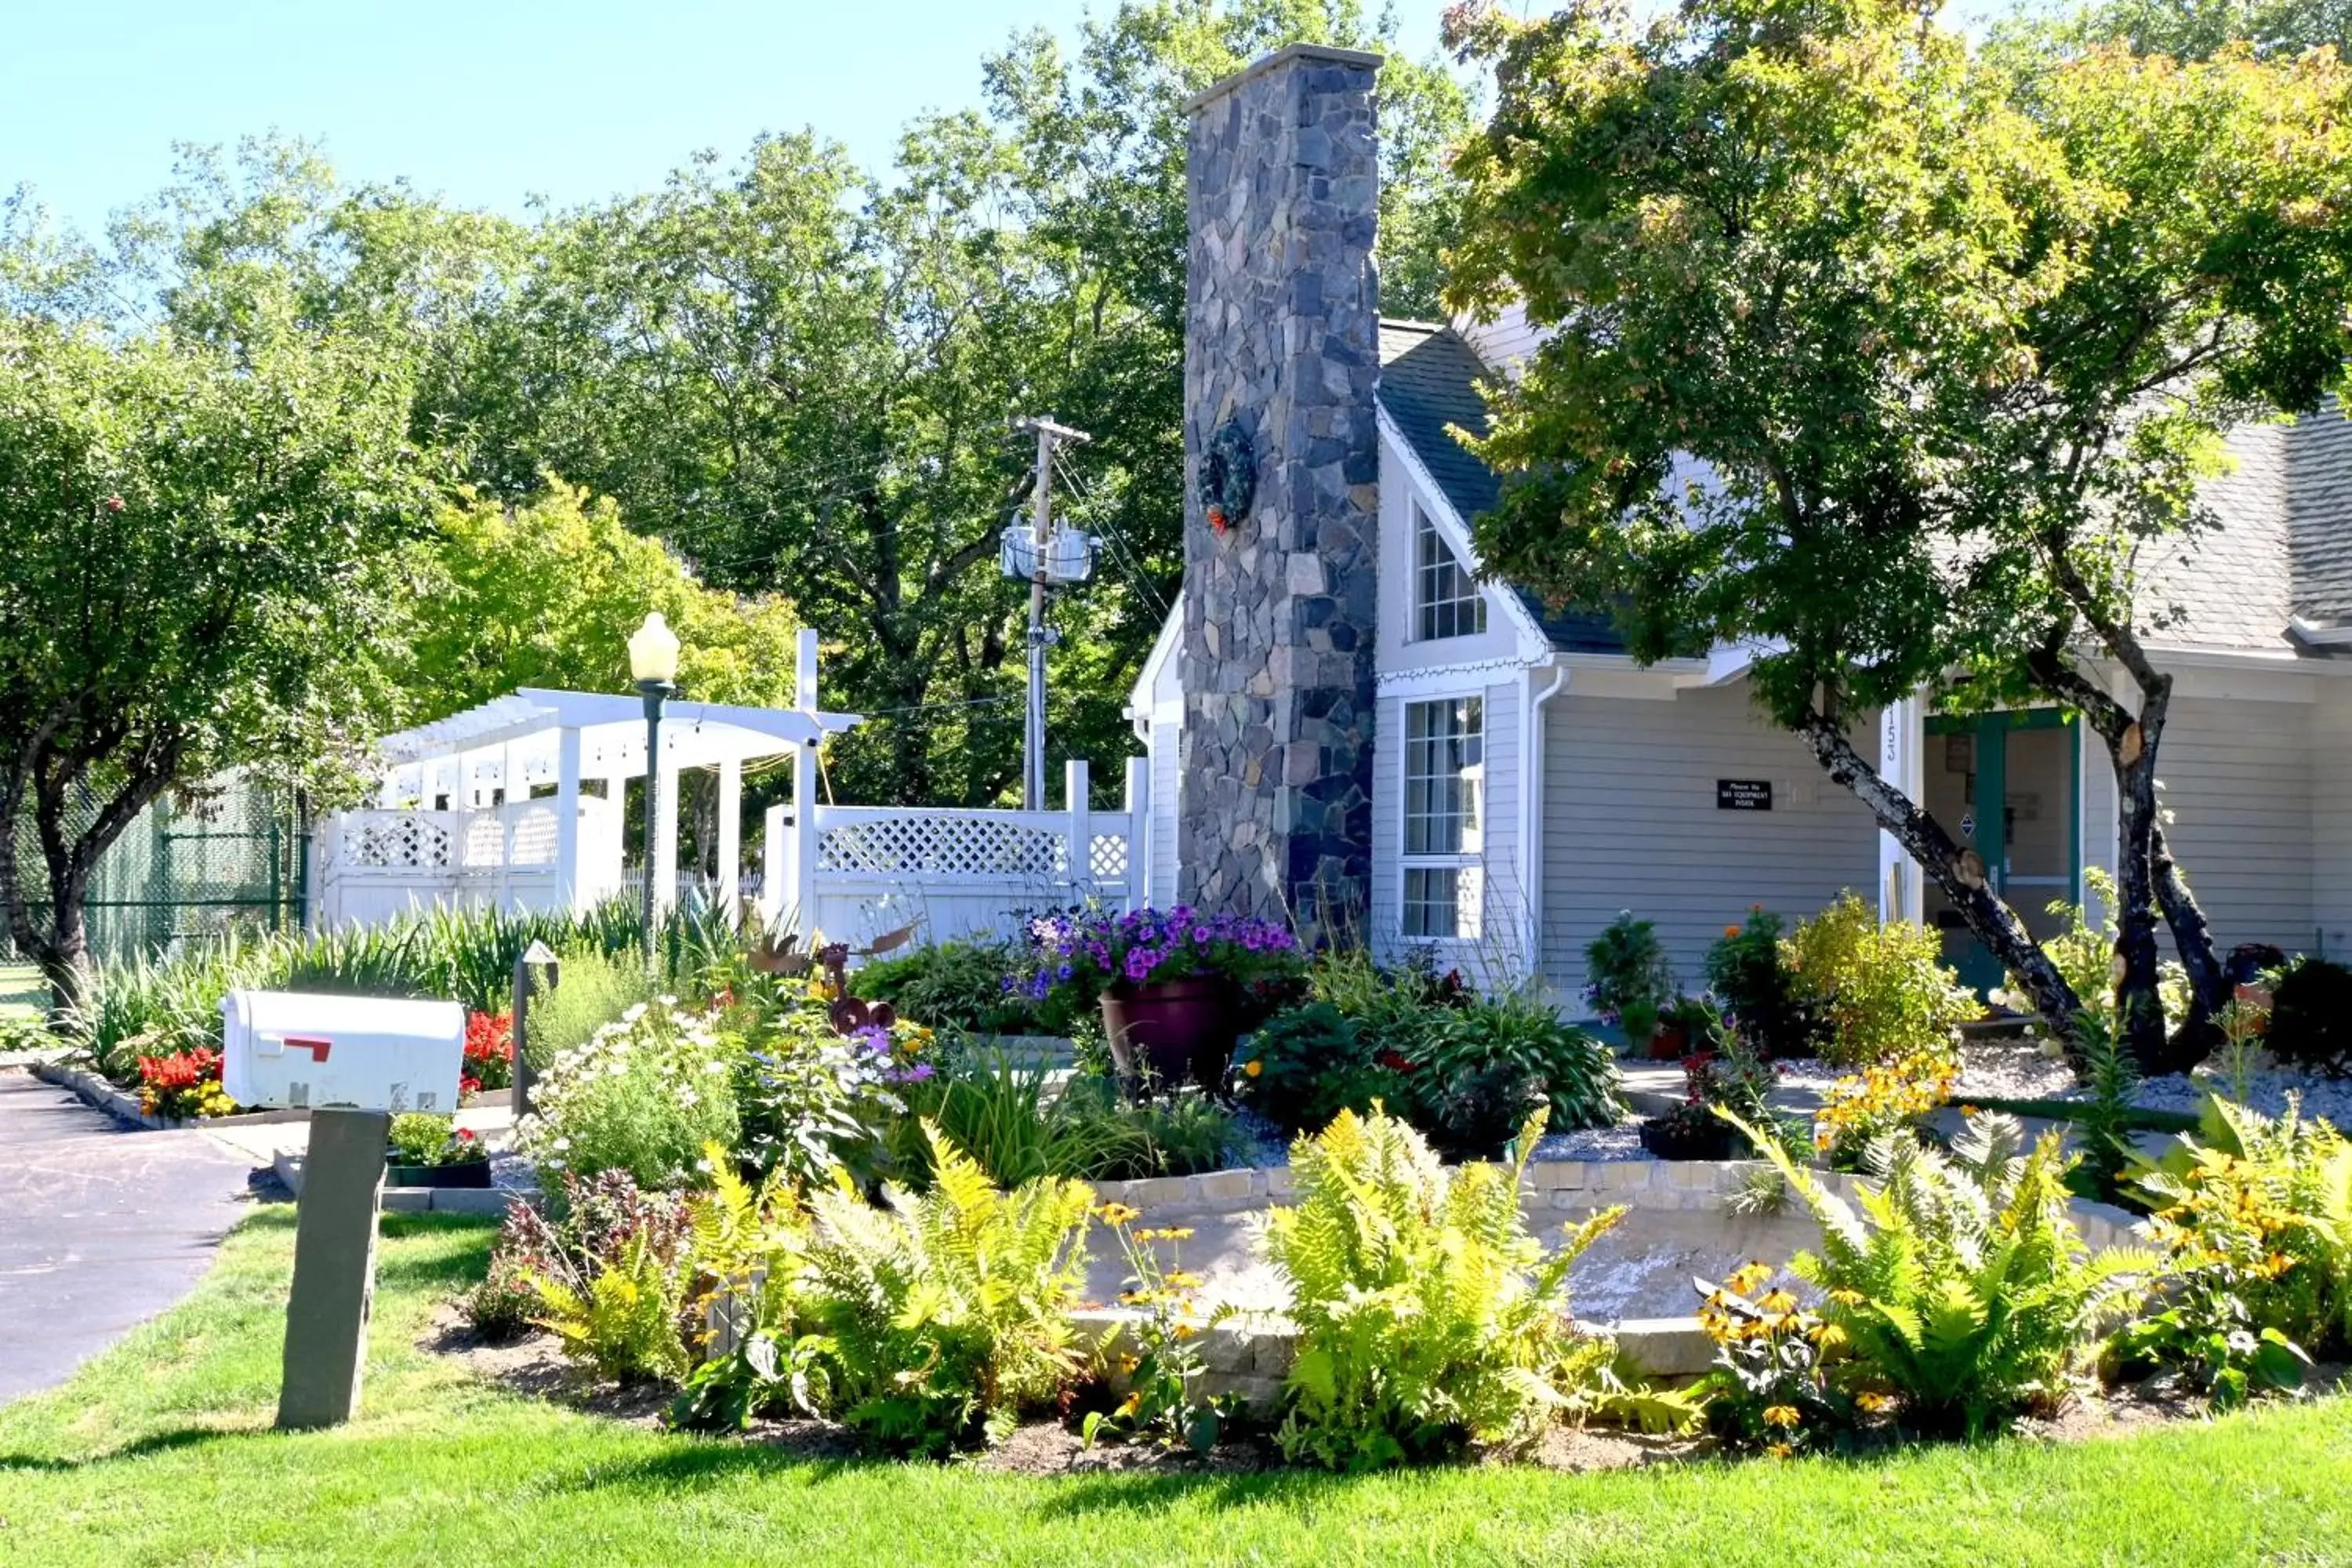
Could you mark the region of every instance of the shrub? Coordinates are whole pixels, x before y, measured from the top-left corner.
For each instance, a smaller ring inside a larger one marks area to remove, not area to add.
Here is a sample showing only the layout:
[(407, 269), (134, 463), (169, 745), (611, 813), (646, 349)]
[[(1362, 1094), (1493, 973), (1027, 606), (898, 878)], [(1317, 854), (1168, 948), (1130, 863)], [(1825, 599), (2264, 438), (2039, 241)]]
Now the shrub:
[(1475, 1165), (1446, 1171), (1420, 1135), (1394, 1116), (1342, 1111), (1326, 1129), (1292, 1145), (1297, 1204), (1268, 1211), (1263, 1245), (1266, 1258), (1288, 1279), (1299, 1343), (1286, 1385), (1289, 1407), (1278, 1437), (1286, 1455), (1340, 1469), (1365, 1469), (1455, 1449), (1467, 1440), (1519, 1446), (1538, 1436), (1548, 1418), (1590, 1396), (1610, 1352), (1606, 1342), (1579, 1337), (1568, 1324), (1567, 1270), (1580, 1250), (1623, 1214), (1610, 1209), (1572, 1230), (1563, 1249), (1547, 1260), (1520, 1213), (1517, 1181), (1542, 1122), (1538, 1115), (1523, 1132), (1518, 1167)]
[(731, 1014), (747, 1031), (747, 1037), (729, 1033), (740, 1051), (740, 1155), (757, 1169), (806, 1181), (821, 1180), (835, 1164), (846, 1164), (862, 1182), (870, 1182), (880, 1171), (887, 1133), (909, 1110), (905, 1096), (935, 1075), (930, 1030), (893, 1019), (856, 1023), (850, 1011), (804, 989), (776, 1005)]
[(2200, 1133), (2141, 1169), (2136, 1184), (2153, 1208), (2149, 1233), (2163, 1249), (2174, 1280), (2163, 1306), (2125, 1337), (2122, 1348), (2135, 1359), (2183, 1366), (2222, 1404), (2240, 1402), (2257, 1388), (2298, 1383), (2306, 1352), (2336, 1356), (2352, 1350), (2352, 1144), (2324, 1121), (2305, 1121), (2294, 1106), (2275, 1119), (2212, 1097), (2208, 1100)]
[(1547, 1000), (1533, 993), (1514, 993), (1458, 1006), (1433, 1009), (1402, 1050), (1418, 1085), (1446, 1084), (1506, 1067), (1525, 1079), (1549, 1110), (1549, 1124), (1561, 1131), (1613, 1124), (1622, 1113), (1616, 1068), (1607, 1049), (1590, 1033), (1561, 1021)]
[(508, 1342), (521, 1336), (531, 1325), (542, 1308), (541, 1298), (524, 1271), (499, 1253), (493, 1253), (487, 1276), (462, 1298), (458, 1306), (462, 1317), (481, 1341), (491, 1343)]
[(665, 998), (634, 1005), (580, 1046), (551, 1058), (533, 1090), (531, 1110), (517, 1125), (518, 1145), (542, 1172), (568, 1172), (583, 1175), (622, 1170), (647, 1188), (689, 1185), (708, 1176), (705, 1144), (736, 1145), (740, 1130), (733, 1076), (741, 1059), (740, 1044), (716, 1032), (711, 1015), (688, 1012)]
[(713, 1150), (714, 1184), (688, 1200), (693, 1281), (686, 1300), (688, 1318), (712, 1326), (691, 1339), (695, 1348), (705, 1352), (673, 1405), (672, 1421), (686, 1427), (741, 1427), (754, 1415), (790, 1402), (809, 1225), (793, 1188), (773, 1174), (755, 1187), (739, 1178), (720, 1151)]
[(2290, 963), (2273, 988), (2267, 1036), (2268, 1047), (2276, 1060), (2337, 1077), (2352, 1074), (2352, 969), (2325, 959), (2305, 957)]
[(690, 1363), (684, 1320), (689, 1262), (686, 1200), (676, 1193), (646, 1190), (621, 1170), (610, 1170), (589, 1181), (567, 1172), (562, 1181), (559, 1218), (550, 1221), (527, 1207), (509, 1209), (514, 1250), (540, 1302), (536, 1321), (562, 1339), (565, 1352), (610, 1380), (626, 1383), (681, 1377)]
[(1622, 1023), (1629, 1046), (1641, 1046), (1655, 1032), (1660, 1010), (1675, 997), (1679, 985), (1652, 921), (1634, 919), (1630, 910), (1623, 910), (1587, 946), (1588, 981), (1585, 996), (1605, 1021)]
[(798, 1372), (811, 1408), (831, 1412), (873, 1442), (890, 1450), (939, 1454), (982, 1434), (1002, 1436), (1023, 1412), (1053, 1403), (1080, 1367), (1070, 1317), (1084, 1280), (1084, 1237), (1092, 1194), (1083, 1184), (1043, 1176), (1009, 1194), (996, 1190), (978, 1166), (932, 1128), (933, 1187), (919, 1197), (894, 1184), (885, 1188), (885, 1206), (872, 1206), (845, 1173), (814, 1195), (803, 1311), (813, 1331), (802, 1341)]
[(1906, 922), (1879, 923), (1875, 912), (1857, 894), (1848, 891), (1823, 912), (1800, 925), (1789, 940), (1789, 964), (1821, 1011), (1825, 1029), (1820, 1044), (1822, 1058), (1839, 1066), (1866, 1066), (1912, 1055), (1952, 1053), (1956, 1028), (1979, 1010), (1975, 1000), (1940, 962), (1941, 938), (1928, 928)]
[(1709, 988), (1720, 1003), (1730, 1022), (1753, 1050), (1768, 1058), (1811, 1055), (1816, 1047), (1816, 1023), (1805, 994), (1784, 953), (1785, 926), (1782, 918), (1758, 906), (1753, 907), (1744, 923), (1729, 927), (1710, 947), (1705, 963)]
[(978, 1033), (1068, 1035), (1080, 1008), (1076, 997), (1054, 993), (1043, 1003), (1033, 1001), (1026, 990), (1007, 980), (1023, 963), (1023, 950), (1009, 941), (942, 942), (912, 949), (902, 956), (872, 960), (849, 975), (850, 990), (863, 999), (890, 1001), (901, 1015), (939, 1029), (955, 1028)]
[(1093, 1180), (1129, 1180), (1218, 1169), (1234, 1137), (1232, 1115), (1203, 1094), (1190, 1090), (1140, 1103), (1129, 1103), (1111, 1080), (1075, 1076), (1057, 1089), (1045, 1066), (993, 1053), (952, 1055), (891, 1131), (892, 1164), (906, 1183), (919, 1189), (930, 1181), (929, 1121), (1001, 1186), (1011, 1187), (1043, 1174)]
[(1907, 1135), (1885, 1136), (1872, 1145), (1865, 1165), (1877, 1184), (1857, 1184), (1858, 1213), (1759, 1131), (1743, 1129), (1811, 1210), (1822, 1231), (1822, 1249), (1793, 1258), (1791, 1270), (1826, 1293), (1820, 1315), (1850, 1356), (1838, 1373), (1848, 1393), (1893, 1395), (1906, 1424), (1923, 1431), (1979, 1434), (1999, 1427), (2025, 1407), (2055, 1400), (2065, 1375), (2110, 1321), (2126, 1314), (2143, 1293), (2158, 1261), (2152, 1254), (2118, 1248), (2090, 1256), (2071, 1219), (2061, 1137), (2049, 1132), (2026, 1151), (2020, 1124), (2006, 1116), (1974, 1117), (1948, 1157)]
[(406, 1113), (392, 1118), (388, 1142), (398, 1163), (414, 1166), (436, 1166), (482, 1163), (488, 1159), (488, 1150), (471, 1130), (456, 1129), (452, 1117), (430, 1113)]
[(587, 1044), (599, 1029), (618, 1020), (629, 1007), (653, 1001), (657, 987), (636, 954), (608, 955), (601, 948), (582, 944), (560, 950), (559, 984), (552, 990), (535, 993), (529, 1005), (524, 1047), (534, 1069), (542, 1073), (559, 1058)]
[(1400, 1068), (1411, 1064), (1393, 1048), (1378, 1053), (1368, 1033), (1329, 1002), (1315, 1001), (1276, 1015), (1244, 1040), (1236, 1055), (1234, 1088), (1240, 1102), (1286, 1132), (1320, 1130), (1342, 1109), (1365, 1113), (1377, 1102), (1404, 1103)]
[(1948, 1055), (1913, 1054), (1863, 1068), (1862, 1072), (1840, 1078), (1828, 1088), (1815, 1121), (1814, 1147), (1834, 1170), (1859, 1170), (1872, 1146), (1888, 1137), (1910, 1137), (1924, 1125), (1927, 1117), (1947, 1101), (1958, 1077), (1956, 1065)]

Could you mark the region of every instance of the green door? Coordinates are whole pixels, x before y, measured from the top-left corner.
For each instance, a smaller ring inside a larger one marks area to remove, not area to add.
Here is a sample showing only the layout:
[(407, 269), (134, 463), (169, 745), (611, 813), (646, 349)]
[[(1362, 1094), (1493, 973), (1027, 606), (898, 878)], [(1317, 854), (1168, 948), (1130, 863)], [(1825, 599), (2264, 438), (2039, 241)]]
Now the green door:
[[(1925, 773), (1927, 807), (1954, 837), (1983, 858), (1993, 889), (2016, 911), (2036, 939), (2054, 934), (2063, 922), (2046, 910), (2052, 902), (2073, 903), (2080, 900), (2079, 722), (2052, 708), (1928, 720)], [(1945, 958), (1979, 994), (2006, 982), (2003, 969), (1966, 928), (1958, 911), (1930, 881), (1925, 898), (1927, 920), (1943, 932)]]

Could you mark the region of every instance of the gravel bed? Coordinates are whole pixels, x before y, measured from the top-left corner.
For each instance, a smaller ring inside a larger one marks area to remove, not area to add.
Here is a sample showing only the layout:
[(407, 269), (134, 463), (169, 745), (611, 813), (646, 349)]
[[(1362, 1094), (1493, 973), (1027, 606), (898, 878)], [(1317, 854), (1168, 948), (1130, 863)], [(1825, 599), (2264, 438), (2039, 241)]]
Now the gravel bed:
[(1531, 1157), (1536, 1162), (1575, 1161), (1598, 1163), (1651, 1159), (1654, 1157), (1639, 1142), (1638, 1130), (1642, 1118), (1632, 1116), (1612, 1126), (1548, 1134), (1540, 1139)]

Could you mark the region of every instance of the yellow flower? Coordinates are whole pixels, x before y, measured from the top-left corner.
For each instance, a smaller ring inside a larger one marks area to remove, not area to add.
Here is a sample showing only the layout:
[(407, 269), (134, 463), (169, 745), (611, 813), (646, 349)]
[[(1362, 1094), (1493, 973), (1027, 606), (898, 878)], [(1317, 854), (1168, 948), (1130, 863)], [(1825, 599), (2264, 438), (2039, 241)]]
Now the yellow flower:
[(1759, 1289), (1771, 1279), (1773, 1272), (1771, 1267), (1759, 1260), (1752, 1260), (1733, 1272), (1725, 1282), (1726, 1288), (1737, 1294), (1746, 1295)]
[(1115, 1226), (1123, 1226), (1140, 1216), (1140, 1210), (1126, 1205), (1114, 1202), (1106, 1204), (1097, 1211), (1106, 1223)]
[(1864, 1412), (1874, 1414), (1881, 1413), (1891, 1407), (1895, 1402), (1891, 1396), (1882, 1393), (1865, 1391), (1856, 1396), (1856, 1405)]
[(1252, 1059), (1244, 1065), (1243, 1070), (1245, 1076), (1255, 1079), (1262, 1074), (1264, 1068), (1263, 1060)]
[(1201, 1277), (1187, 1270), (1173, 1270), (1165, 1275), (1164, 1281), (1169, 1287), (1179, 1289), (1197, 1288), (1202, 1282)]
[(1142, 1397), (1140, 1391), (1129, 1394), (1118, 1409), (1118, 1415), (1123, 1417), (1132, 1418), (1139, 1412)]
[(1769, 1456), (1777, 1459), (1785, 1459), (1790, 1458), (1794, 1451), (1791, 1446), (1782, 1442), (1777, 1442), (1769, 1446), (1767, 1451)]
[(1193, 1228), (1190, 1226), (1163, 1228), (1159, 1234), (1162, 1238), (1172, 1240), (1190, 1239), (1194, 1234)]
[(1796, 1407), (1784, 1405), (1776, 1405), (1766, 1408), (1761, 1417), (1767, 1426), (1792, 1430), (1801, 1421), (1801, 1415)]
[(1775, 1289), (1763, 1297), (1758, 1304), (1759, 1309), (1769, 1313), (1787, 1314), (1795, 1310), (1797, 1303), (1793, 1296), (1785, 1289)]

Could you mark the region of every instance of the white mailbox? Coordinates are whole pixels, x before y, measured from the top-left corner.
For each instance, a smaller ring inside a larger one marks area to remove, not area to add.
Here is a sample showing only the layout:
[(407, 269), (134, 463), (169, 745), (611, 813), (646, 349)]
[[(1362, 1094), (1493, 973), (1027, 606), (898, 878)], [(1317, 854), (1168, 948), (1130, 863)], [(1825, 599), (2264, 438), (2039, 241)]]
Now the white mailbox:
[(307, 1108), (346, 1106), (368, 1110), (449, 1112), (457, 1110), (466, 1016), (458, 1002), (390, 999), (239, 990), (224, 1000), (223, 1089), (242, 1106)]

